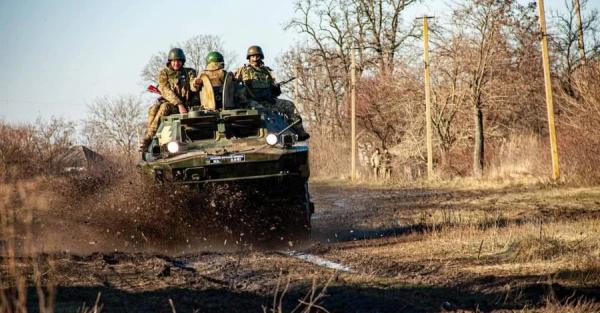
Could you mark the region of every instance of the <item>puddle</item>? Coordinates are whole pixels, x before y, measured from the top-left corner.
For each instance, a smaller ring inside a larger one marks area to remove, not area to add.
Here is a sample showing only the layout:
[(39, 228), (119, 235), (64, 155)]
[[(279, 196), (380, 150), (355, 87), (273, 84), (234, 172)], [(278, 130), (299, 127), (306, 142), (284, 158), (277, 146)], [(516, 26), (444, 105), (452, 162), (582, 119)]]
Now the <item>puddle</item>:
[(323, 267), (349, 273), (355, 273), (355, 271), (349, 267), (342, 264), (331, 261), (318, 256), (302, 252), (296, 251), (282, 251), (281, 253), (285, 255), (293, 257), (304, 261), (310, 263)]

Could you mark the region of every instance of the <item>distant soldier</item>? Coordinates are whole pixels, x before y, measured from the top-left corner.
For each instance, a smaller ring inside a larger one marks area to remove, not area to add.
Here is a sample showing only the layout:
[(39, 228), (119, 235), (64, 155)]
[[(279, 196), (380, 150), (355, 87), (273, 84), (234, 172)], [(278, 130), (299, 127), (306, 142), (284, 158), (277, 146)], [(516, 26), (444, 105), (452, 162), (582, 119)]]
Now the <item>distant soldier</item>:
[(179, 48), (172, 48), (168, 55), (168, 60), (165, 67), (159, 72), (158, 79), (158, 88), (163, 96), (150, 108), (148, 113), (146, 133), (140, 145), (140, 151), (145, 150), (151, 141), (159, 125), (161, 117), (167, 115), (174, 113), (176, 110), (180, 113), (186, 113), (190, 106), (199, 104), (197, 93), (192, 90), (194, 78), (196, 77), (196, 70), (183, 67), (186, 60), (183, 50)]
[(215, 98), (215, 103), (217, 107), (222, 107), (222, 103), (223, 101), (222, 97), (223, 87), (225, 80), (226, 74), (234, 75), (228, 72), (223, 68), (225, 68), (224, 57), (220, 52), (216, 51), (212, 51), (207, 54), (206, 61), (206, 66), (205, 68), (194, 81), (192, 91), (200, 91), (203, 87), (203, 82), (200, 76), (204, 74), (207, 76), (213, 89), (213, 93)]
[(391, 175), (392, 167), (392, 157), (391, 153), (389, 153), (388, 149), (384, 149), (383, 153), (381, 157), (381, 167), (383, 171), (383, 178), (386, 179), (390, 179)]
[(303, 129), (301, 118), (296, 112), (293, 102), (277, 98), (281, 93), (281, 86), (275, 82), (275, 78), (270, 68), (263, 64), (264, 55), (260, 46), (250, 46), (247, 52), (247, 60), (250, 62), (237, 70), (235, 75), (236, 79), (242, 82), (246, 89), (246, 98), (266, 105), (273, 110), (283, 113), (292, 121), (301, 120), (293, 128), (298, 135), (298, 139), (302, 141), (307, 139), (311, 136)]
[(381, 156), (379, 148), (376, 148), (372, 155), (371, 156), (370, 160), (370, 164), (373, 170), (373, 174), (376, 179), (378, 179), (380, 175), (381, 160)]

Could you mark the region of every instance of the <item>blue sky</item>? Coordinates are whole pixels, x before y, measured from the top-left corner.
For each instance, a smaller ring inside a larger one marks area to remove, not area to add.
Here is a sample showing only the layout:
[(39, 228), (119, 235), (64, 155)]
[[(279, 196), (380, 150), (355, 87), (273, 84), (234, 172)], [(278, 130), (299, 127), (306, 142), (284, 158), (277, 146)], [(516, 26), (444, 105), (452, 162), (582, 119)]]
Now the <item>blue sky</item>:
[[(204, 1), (117, 1), (113, 0), (103, 1), (57, 0), (52, 1), (10, 0), (0, 0), (0, 109), (0, 119), (19, 122), (35, 120), (38, 116), (47, 117), (54, 116), (77, 120), (85, 117), (87, 106), (94, 98), (106, 95), (141, 94), (144, 88), (139, 74), (152, 54), (199, 34), (214, 34), (223, 38), (227, 50), (233, 50), (242, 56), (248, 46), (254, 44), (261, 45), (267, 54), (266, 63), (274, 65), (275, 58), (302, 38), (293, 31), (283, 31), (283, 25), (294, 16), (294, 0), (242, 1), (238, 0)], [(427, 12), (444, 13), (448, 1), (431, 0), (410, 10), (407, 15), (419, 15)], [(547, 11), (563, 7), (563, 0), (546, 0)], [(592, 6), (599, 8), (598, 0), (591, 0)]]

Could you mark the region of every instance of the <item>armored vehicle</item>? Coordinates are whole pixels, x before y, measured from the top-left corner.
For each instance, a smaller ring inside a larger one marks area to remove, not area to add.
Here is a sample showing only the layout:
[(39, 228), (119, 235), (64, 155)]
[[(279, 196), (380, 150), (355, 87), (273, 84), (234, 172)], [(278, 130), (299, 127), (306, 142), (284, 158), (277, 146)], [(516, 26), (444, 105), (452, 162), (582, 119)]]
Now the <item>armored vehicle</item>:
[(191, 107), (189, 112), (182, 114), (174, 114), (163, 117), (155, 135), (147, 149), (142, 152), (142, 160), (139, 165), (143, 172), (160, 182), (169, 182), (175, 184), (186, 184), (200, 191), (209, 184), (234, 184), (257, 189), (256, 196), (261, 198), (248, 201), (264, 201), (266, 196), (272, 204), (276, 203), (277, 210), (258, 208), (252, 213), (257, 218), (271, 218), (272, 214), (281, 215), (274, 219), (279, 221), (277, 229), (305, 237), (310, 233), (310, 219), (313, 209), (308, 189), (309, 168), (308, 147), (305, 142), (300, 142), (286, 116), (256, 103), (242, 106), (234, 102), (231, 92), (224, 88), (220, 103), (215, 103), (213, 94), (201, 94), (203, 107)]

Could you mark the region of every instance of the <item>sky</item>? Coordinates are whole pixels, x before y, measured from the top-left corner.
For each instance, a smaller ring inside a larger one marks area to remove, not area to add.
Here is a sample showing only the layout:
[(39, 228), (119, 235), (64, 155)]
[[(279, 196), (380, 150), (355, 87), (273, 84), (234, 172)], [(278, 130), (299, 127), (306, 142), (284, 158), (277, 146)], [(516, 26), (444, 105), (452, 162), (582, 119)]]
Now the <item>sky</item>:
[[(134, 94), (139, 95), (143, 94), (145, 87), (140, 76), (141, 70), (153, 54), (166, 50), (172, 45), (200, 34), (210, 34), (220, 36), (225, 44), (225, 50), (233, 50), (243, 57), (248, 46), (256, 44), (262, 47), (266, 55), (266, 63), (274, 68), (276, 58), (303, 38), (294, 30), (285, 31), (284, 26), (294, 15), (294, 0), (266, 0), (256, 1), (238, 0), (202, 1), (115, 0), (93, 1), (69, 0), (38, 1), (26, 0), (0, 0), (0, 120), (16, 122), (32, 122), (37, 118), (62, 117), (72, 120), (85, 119), (88, 104), (98, 97)], [(408, 19), (425, 14), (443, 14), (447, 11), (449, 1), (439, 0), (426, 0), (421, 4), (412, 8), (406, 14)], [(546, 0), (546, 12), (564, 7), (564, 0)], [(599, 0), (590, 0), (592, 8), (600, 8)]]

